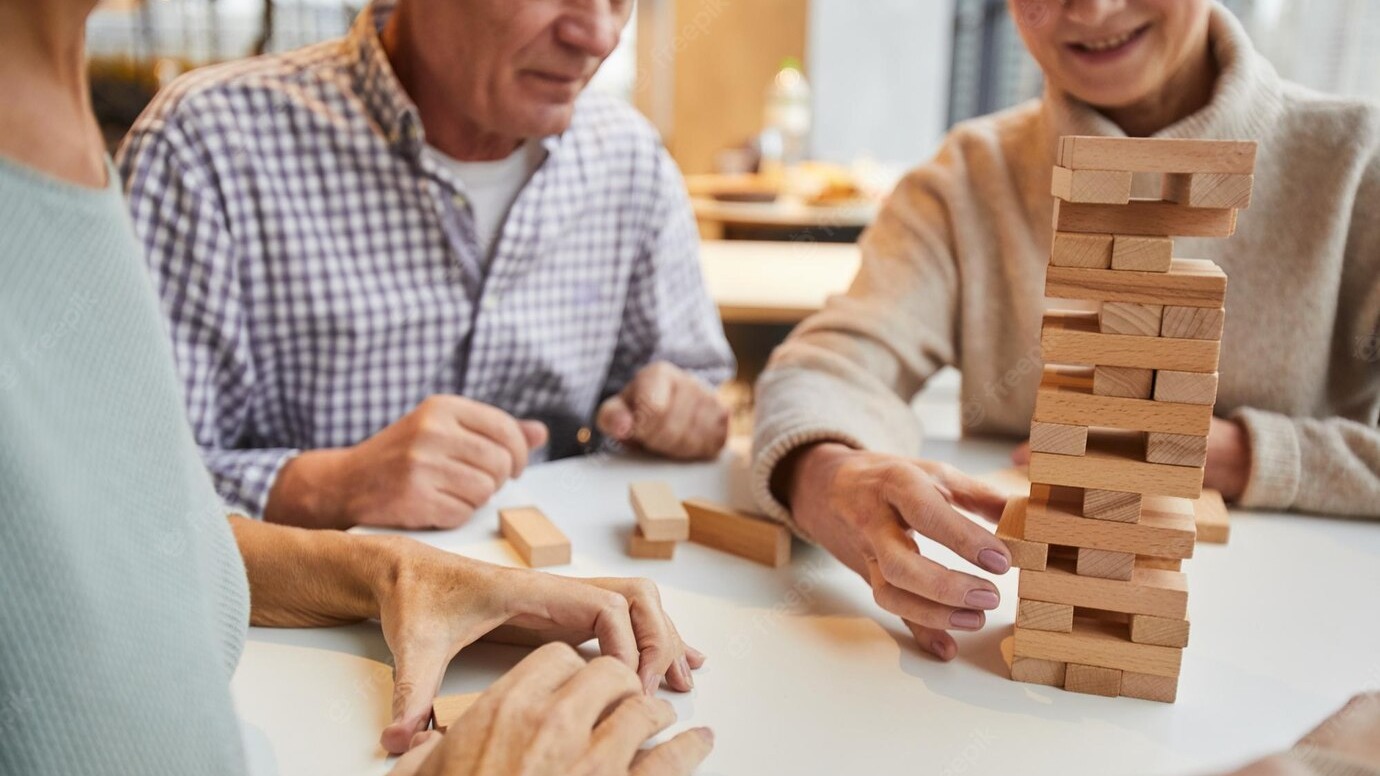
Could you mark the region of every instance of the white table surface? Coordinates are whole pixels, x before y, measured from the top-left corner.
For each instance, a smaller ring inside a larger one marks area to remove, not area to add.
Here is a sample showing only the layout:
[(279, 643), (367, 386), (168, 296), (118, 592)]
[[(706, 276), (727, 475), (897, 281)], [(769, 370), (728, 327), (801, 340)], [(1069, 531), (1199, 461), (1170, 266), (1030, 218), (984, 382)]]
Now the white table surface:
[[(628, 481), (653, 478), (671, 482), (679, 496), (738, 501), (744, 496), (742, 467), (732, 451), (716, 464), (680, 465), (629, 459), (589, 459), (538, 466), (500, 493), (494, 506), (537, 504), (573, 538), (574, 564), (555, 571), (575, 575), (640, 575), (655, 579), (682, 635), (710, 656), (689, 696), (663, 692), (680, 713), (676, 729), (705, 724), (716, 729), (716, 747), (701, 775), (1203, 773), (1284, 748), (1362, 688), (1380, 686), (1380, 628), (1375, 597), (1380, 588), (1380, 524), (1275, 514), (1234, 514), (1231, 545), (1201, 545), (1189, 563), (1192, 640), (1186, 656), (1176, 705), (1079, 695), (1010, 681), (998, 648), (1014, 620), (1016, 572), (995, 579), (1004, 599), (980, 633), (957, 635), (961, 655), (945, 665), (920, 653), (899, 621), (876, 608), (865, 585), (826, 554), (797, 542), (792, 565), (775, 571), (690, 543), (681, 546), (672, 562), (632, 560), (624, 555), (625, 534), (633, 520), (625, 495)], [(389, 768), (376, 739), (388, 719), (391, 686), (387, 650), (374, 624), (322, 630), (253, 630), (232, 687), (257, 757), (271, 774), (380, 774)], [(424, 542), (486, 560), (514, 565), (517, 557), (497, 535), (495, 507), (489, 507), (461, 530), (415, 535)], [(480, 645), (464, 651), (449, 668), (443, 693), (481, 690), (525, 654), (517, 648)], [(1009, 442), (931, 440), (925, 454), (1003, 481)], [(947, 563), (955, 560), (947, 552), (924, 541), (921, 548)]]
[(725, 323), (796, 323), (820, 309), (829, 296), (847, 291), (862, 261), (858, 244), (725, 240), (702, 240), (701, 245), (701, 265), (707, 287)]

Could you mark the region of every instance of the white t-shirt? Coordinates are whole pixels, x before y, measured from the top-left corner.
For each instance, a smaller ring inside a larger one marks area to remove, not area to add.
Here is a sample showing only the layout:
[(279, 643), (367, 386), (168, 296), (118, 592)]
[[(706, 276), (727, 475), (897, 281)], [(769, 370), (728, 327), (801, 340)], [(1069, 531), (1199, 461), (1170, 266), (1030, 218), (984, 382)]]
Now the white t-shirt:
[(521, 145), (508, 157), (497, 161), (469, 162), (456, 160), (434, 149), (437, 158), (463, 183), (475, 224), (476, 237), (486, 259), (491, 257), (511, 206), (532, 175), (545, 159), (546, 150), (538, 140), (528, 140)]

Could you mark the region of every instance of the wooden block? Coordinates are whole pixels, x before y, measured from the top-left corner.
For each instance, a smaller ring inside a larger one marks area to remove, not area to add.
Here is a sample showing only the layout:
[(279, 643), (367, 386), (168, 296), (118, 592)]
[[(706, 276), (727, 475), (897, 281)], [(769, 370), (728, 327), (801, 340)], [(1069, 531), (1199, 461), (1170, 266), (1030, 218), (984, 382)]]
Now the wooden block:
[(1173, 241), (1171, 237), (1124, 235), (1117, 235), (1114, 240), (1112, 260), (1112, 270), (1164, 273), (1171, 269), (1173, 256)]
[(1158, 558), (1138, 555), (1136, 558), (1136, 564), (1140, 567), (1173, 571), (1180, 571), (1182, 568), (1182, 560), (1178, 559)]
[(1016, 627), (1013, 650), (1015, 656), (1130, 671), (1158, 676), (1177, 677), (1181, 668), (1182, 650), (1152, 645), (1135, 644), (1128, 639), (1126, 625), (1075, 616), (1074, 629), (1069, 633), (1029, 630)]
[(1193, 499), (1201, 493), (1203, 473), (1199, 468), (1150, 463), (1146, 461), (1143, 434), (1094, 429), (1090, 430), (1088, 448), (1084, 456), (1077, 457), (1032, 453), (1029, 468), (1029, 476), (1032, 482), (1072, 487), (1158, 494)]
[(1206, 488), (1194, 503), (1198, 541), (1224, 544), (1228, 543), (1230, 532), (1229, 512), (1220, 492)]
[(1152, 463), (1194, 467), (1205, 467), (1207, 450), (1207, 436), (1169, 434), (1153, 432), (1148, 434), (1146, 456), (1146, 460)]
[(1218, 367), (1220, 343), (1215, 341), (1174, 339), (1161, 337), (1140, 337), (1099, 333), (1096, 313), (1056, 311), (1045, 313), (1041, 337), (1042, 355), (1046, 363), (1095, 366), (1110, 366), (1197, 372), (1215, 372)]
[(1045, 370), (1037, 396), (1034, 414), (1035, 421), (1142, 431), (1206, 435), (1210, 429), (1213, 407), (1194, 404), (1179, 404), (1094, 394), (1095, 378), (1090, 377), (1094, 370), (1084, 370), (1090, 375), (1086, 379), (1069, 375), (1075, 370), (1062, 370), (1056, 367), (1050, 367)]
[(1052, 266), (1109, 269), (1111, 265), (1113, 239), (1112, 235), (1100, 235), (1056, 232), (1054, 236), (1050, 262)]
[(1169, 703), (1176, 701), (1178, 678), (1123, 671), (1120, 692), (1123, 697), (1127, 697)]
[(1108, 697), (1117, 697), (1120, 693), (1122, 670), (1069, 663), (1066, 670), (1065, 690), (1086, 694), (1098, 695)]
[(1143, 507), (1143, 494), (1097, 489), (1083, 489), (1083, 508), (1082, 513), (1085, 518), (1124, 523), (1138, 523)]
[(1245, 209), (1251, 205), (1254, 176), (1248, 174), (1212, 173), (1199, 172), (1168, 174), (1163, 177), (1162, 196), (1164, 200), (1191, 207)]
[(1075, 608), (1070, 605), (1028, 600), (1021, 600), (1018, 605), (1016, 624), (1020, 627), (1041, 630), (1064, 632), (1071, 631)]
[(1066, 663), (1043, 660), (1034, 658), (1014, 657), (1011, 666), (1011, 677), (1014, 681), (1044, 685), (1063, 688), (1066, 676)]
[(500, 530), (504, 538), (509, 541), (528, 566), (535, 568), (567, 564), (571, 562), (572, 550), (569, 539), (538, 509), (533, 507), (499, 509)]
[(1056, 166), (1053, 170), (1051, 189), (1052, 195), (1068, 202), (1113, 204), (1126, 204), (1130, 201), (1132, 186), (1132, 173), (1109, 170), (1073, 170)]
[[(1186, 577), (1182, 572), (1136, 567), (1129, 581), (1113, 580), (1079, 576), (1067, 561), (1052, 559), (1044, 572), (1024, 568), (1019, 575), (1018, 596), (1022, 598), (1130, 614), (1149, 614), (1162, 617), (1184, 619), (1187, 613), (1188, 590)], [(1053, 657), (1047, 659), (1069, 659)]]
[(690, 521), (690, 541), (735, 555), (774, 568), (788, 564), (791, 556), (791, 533), (787, 527), (778, 523), (739, 512), (729, 507), (702, 500), (686, 500), (684, 506)]
[[(1025, 539), (1042, 543), (1138, 555), (1169, 558), (1188, 558), (1193, 556), (1196, 534), (1193, 514), (1185, 511), (1180, 504), (1150, 498), (1136, 523), (1090, 519), (1080, 516), (1077, 495), (1067, 496), (1066, 492), (1038, 482), (1032, 485), (1025, 516)], [(1172, 511), (1155, 507), (1166, 503)], [(1079, 561), (1084, 561), (1081, 551)]]
[(1053, 228), (1057, 231), (1139, 236), (1224, 238), (1232, 236), (1236, 230), (1237, 211), (1230, 209), (1194, 208), (1160, 200), (1133, 199), (1127, 204), (1114, 205), (1066, 202), (1056, 198), (1054, 202), (1054, 215)]
[(641, 559), (664, 560), (673, 560), (677, 542), (672, 541), (655, 541), (649, 540), (643, 535), (640, 527), (634, 526), (629, 536), (628, 553), (630, 557)]
[[(1181, 405), (1198, 405), (1208, 408), (1209, 414), (1215, 402), (1218, 385), (1218, 372), (1186, 372), (1167, 370), (1161, 370), (1156, 373), (1153, 397), (1156, 402), (1166, 402)], [(1155, 429), (1171, 433), (1175, 433), (1167, 429)]]
[(1133, 642), (1180, 648), (1187, 647), (1191, 623), (1186, 619), (1167, 618), (1136, 614), (1130, 617), (1130, 637)]
[(439, 696), (433, 700), (433, 726), (439, 732), (444, 732), (466, 713), (483, 694), (482, 692), (448, 696)]
[(1106, 366), (1098, 366), (1094, 368), (1093, 393), (1098, 396), (1150, 401), (1153, 391), (1154, 370), (1137, 368)]
[(1087, 426), (1081, 426), (1049, 423), (1036, 421), (1032, 423), (1030, 437), (1031, 450), (1046, 453), (1076, 456), (1082, 455), (1086, 448), (1088, 430)]
[(689, 539), (690, 523), (688, 515), (668, 484), (661, 482), (638, 482), (630, 485), (630, 501), (636, 516), (638, 525), (647, 539), (655, 541), (683, 541)]
[(1079, 576), (1087, 576), (1108, 579), (1129, 581), (1136, 561), (1136, 554), (1089, 548), (1079, 548), (1076, 571)]
[(1211, 260), (1173, 259), (1168, 273), (1141, 272), (1061, 266), (1047, 268), (1046, 295), (1052, 298), (1218, 308), (1223, 307), (1227, 284), (1227, 276)]
[(1008, 501), (999, 522), (995, 535), (1006, 544), (1011, 555), (1013, 567), (1041, 571), (1046, 568), (1049, 549), (1047, 544), (1029, 541), (1024, 538), (1027, 503), (1028, 499), (1024, 497), (1015, 497)]
[(1220, 308), (1167, 306), (1163, 308), (1160, 332), (1162, 336), (1174, 338), (1190, 339), (1221, 340), (1224, 328), (1225, 310)]
[(1155, 337), (1161, 334), (1163, 306), (1118, 302), (1105, 302), (1100, 307), (1099, 320), (1100, 331), (1105, 334), (1118, 334)]
[(1058, 165), (1078, 171), (1088, 169), (1159, 173), (1208, 173), (1253, 174), (1256, 155), (1256, 143), (1252, 141), (1239, 141), (1083, 136), (1064, 136), (1059, 143)]

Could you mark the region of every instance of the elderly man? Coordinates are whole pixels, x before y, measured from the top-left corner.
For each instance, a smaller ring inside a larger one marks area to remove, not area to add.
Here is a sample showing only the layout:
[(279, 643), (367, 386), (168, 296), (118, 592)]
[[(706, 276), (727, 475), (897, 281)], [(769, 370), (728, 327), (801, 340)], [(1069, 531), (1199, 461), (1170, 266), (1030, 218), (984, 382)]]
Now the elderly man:
[(119, 157), (138, 231), (145, 243), (170, 324), (192, 425), (222, 496), (267, 520), (317, 527), (377, 524), (407, 527), (450, 527), (461, 523), (534, 456), (564, 457), (590, 448), (601, 436), (674, 458), (710, 458), (724, 445), (728, 420), (711, 387), (731, 374), (734, 364), (698, 270), (696, 229), (680, 175), (652, 129), (625, 104), (584, 88), (613, 48), (632, 10), (628, 0), (375, 0), (343, 40), (194, 72), (166, 89), (135, 125)]

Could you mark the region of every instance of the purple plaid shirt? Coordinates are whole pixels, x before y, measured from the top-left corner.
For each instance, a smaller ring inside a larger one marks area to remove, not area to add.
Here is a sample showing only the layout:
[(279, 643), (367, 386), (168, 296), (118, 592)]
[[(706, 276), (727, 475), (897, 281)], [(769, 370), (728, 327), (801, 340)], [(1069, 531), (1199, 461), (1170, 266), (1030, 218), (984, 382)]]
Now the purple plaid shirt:
[(569, 130), (542, 141), (549, 155), (514, 201), (490, 261), (476, 238), (464, 187), (426, 145), (417, 112), (393, 74), (377, 37), (392, 4), (377, 2), (365, 9), (347, 37), (293, 52), (196, 70), (164, 90), (134, 126), (118, 157), (138, 233), (144, 242), (169, 323), (193, 429), (223, 498), (259, 516), (278, 470), (299, 450), (354, 445), (395, 421), (430, 394), (456, 393), (550, 425), (550, 457), (573, 454), (600, 401), (620, 390), (642, 366), (661, 359), (675, 364), (713, 384), (730, 377), (734, 363), (699, 271), (697, 230), (680, 175), (652, 128), (626, 104), (597, 92), (581, 95)]

